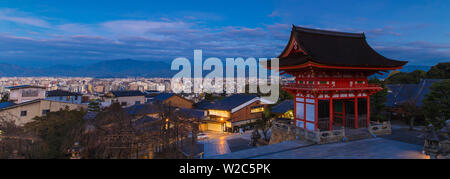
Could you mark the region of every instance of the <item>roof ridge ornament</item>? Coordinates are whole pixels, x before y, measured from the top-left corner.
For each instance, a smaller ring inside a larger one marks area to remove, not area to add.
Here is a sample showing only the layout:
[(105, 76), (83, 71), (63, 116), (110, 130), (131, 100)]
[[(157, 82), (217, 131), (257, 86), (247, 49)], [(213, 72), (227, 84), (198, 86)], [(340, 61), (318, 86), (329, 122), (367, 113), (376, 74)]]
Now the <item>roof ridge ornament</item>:
[(298, 26), (293, 25), (293, 29), (296, 31), (299, 31), (309, 33), (326, 35), (337, 36), (345, 37), (360, 38), (365, 38), (365, 33), (358, 33), (342, 32), (329, 30), (317, 29), (309, 28)]

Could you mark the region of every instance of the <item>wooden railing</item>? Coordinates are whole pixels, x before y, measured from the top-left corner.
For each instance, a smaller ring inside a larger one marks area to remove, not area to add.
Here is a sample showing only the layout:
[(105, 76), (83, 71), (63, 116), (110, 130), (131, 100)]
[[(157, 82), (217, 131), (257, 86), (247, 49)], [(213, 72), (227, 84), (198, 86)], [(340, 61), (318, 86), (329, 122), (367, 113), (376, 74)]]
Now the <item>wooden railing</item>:
[(354, 88), (361, 89), (359, 88), (368, 89), (377, 89), (382, 87), (376, 84), (353, 84), (351, 87), (350, 84), (344, 84), (340, 83), (334, 84), (303, 84), (293, 83), (289, 83), (282, 86), (285, 88), (290, 88), (313, 89), (322, 89), (337, 88), (335, 89), (344, 88)]
[[(351, 129), (355, 128), (355, 123), (354, 116), (350, 115), (346, 115), (347, 119), (345, 122), (345, 126), (344, 127), (342, 119), (335, 119), (333, 126), (333, 129), (337, 129), (341, 127), (343, 127)], [(330, 129), (330, 123), (329, 118), (319, 118), (318, 124), (318, 128), (322, 131), (329, 131)], [(358, 119), (358, 128), (368, 128), (366, 115), (360, 115)], [(341, 121), (336, 121), (339, 120)]]

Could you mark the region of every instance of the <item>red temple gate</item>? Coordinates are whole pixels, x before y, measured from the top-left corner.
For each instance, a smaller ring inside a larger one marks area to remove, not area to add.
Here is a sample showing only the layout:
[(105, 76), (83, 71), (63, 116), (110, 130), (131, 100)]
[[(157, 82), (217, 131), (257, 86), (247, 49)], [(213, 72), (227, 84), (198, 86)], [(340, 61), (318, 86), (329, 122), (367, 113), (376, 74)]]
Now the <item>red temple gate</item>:
[(289, 43), (279, 58), (280, 65), (279, 69), (285, 74), (291, 75), (295, 77), (295, 83), (283, 85), (283, 89), (295, 95), (294, 104), (295, 126), (316, 131), (332, 130), (341, 127), (352, 128), (367, 128), (370, 124), (370, 95), (382, 90), (381, 86), (369, 84), (367, 78), (374, 74), (402, 68), (408, 62), (392, 60), (382, 56), (373, 50), (367, 43), (364, 34), (336, 32), (304, 28), (293, 26)]

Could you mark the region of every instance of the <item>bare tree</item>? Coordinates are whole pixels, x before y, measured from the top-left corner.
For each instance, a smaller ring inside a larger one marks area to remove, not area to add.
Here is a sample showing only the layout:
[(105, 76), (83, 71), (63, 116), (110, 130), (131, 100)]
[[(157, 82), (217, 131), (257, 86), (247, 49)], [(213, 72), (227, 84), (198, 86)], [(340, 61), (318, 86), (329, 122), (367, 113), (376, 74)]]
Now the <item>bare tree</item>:
[(42, 155), (47, 148), (45, 144), (37, 137), (26, 131), (23, 126), (16, 125), (15, 121), (13, 116), (0, 116), (0, 158), (5, 159), (5, 158), (16, 159), (29, 159), (44, 158), (44, 156)]

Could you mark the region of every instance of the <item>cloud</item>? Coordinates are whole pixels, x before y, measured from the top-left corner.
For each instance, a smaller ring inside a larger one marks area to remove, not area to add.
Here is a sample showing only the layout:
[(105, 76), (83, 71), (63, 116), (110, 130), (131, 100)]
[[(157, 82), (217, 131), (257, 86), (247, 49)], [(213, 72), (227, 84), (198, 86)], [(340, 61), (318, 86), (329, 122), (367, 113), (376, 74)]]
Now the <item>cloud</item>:
[(273, 17), (271, 18), (276, 17), (280, 17), (281, 16), (279, 12), (277, 11), (272, 11), (272, 13), (267, 16), (269, 17)]
[[(79, 59), (88, 60), (86, 59), (97, 60), (127, 58), (143, 60), (161, 60), (169, 62), (177, 57), (184, 57), (191, 58), (194, 49), (203, 49), (205, 57), (218, 57), (222, 59), (229, 57), (274, 57), (278, 55), (284, 47), (285, 38), (282, 41), (265, 27), (257, 27), (253, 28), (228, 26), (211, 29), (202, 28), (194, 23), (175, 21), (145, 21), (123, 20), (121, 21), (110, 21), (97, 24), (71, 24), (55, 25), (60, 32), (46, 38), (0, 36), (0, 58), (7, 59), (36, 59), (55, 60), (62, 59), (76, 63)], [(25, 53), (10, 53), (6, 54), (5, 51), (20, 51)], [(275, 28), (278, 24), (270, 27)]]
[[(292, 25), (283, 23), (263, 24), (256, 27), (237, 26), (205, 27), (197, 16), (183, 16), (179, 19), (162, 18), (142, 20), (131, 19), (106, 21), (90, 24), (68, 22), (62, 24), (50, 23), (30, 15), (12, 10), (0, 10), (0, 21), (8, 16), (11, 22), (31, 25), (47, 29), (38, 34), (30, 33), (26, 35), (21, 35), (8, 33), (0, 34), (0, 59), (23, 60), (34, 59), (38, 60), (71, 61), (76, 64), (81, 60), (99, 60), (129, 58), (141, 60), (157, 60), (169, 62), (177, 57), (186, 57), (192, 60), (193, 50), (202, 49), (205, 57), (217, 57), (223, 59), (227, 57), (265, 57), (269, 58), (278, 56), (284, 48), (288, 41)], [(450, 59), (450, 49), (449, 44), (420, 41), (389, 43), (377, 41), (377, 37), (372, 39), (378, 42), (372, 45), (381, 53), (389, 58), (411, 61), (416, 64), (434, 64), (437, 60)], [(384, 26), (383, 27), (359, 29), (352, 28), (328, 29), (333, 30), (353, 32), (365, 32), (370, 36), (402, 36), (398, 31), (402, 27)], [(28, 20), (13, 19), (9, 17), (20, 17)], [(307, 27), (318, 28), (311, 25), (302, 25)]]
[(69, 23), (67, 24), (58, 25), (57, 24), (56, 29), (65, 33), (74, 34), (94, 34), (96, 29), (88, 25), (82, 24), (73, 23)]
[(394, 31), (392, 27), (382, 27), (384, 28), (380, 28), (370, 29), (366, 31), (365, 32), (370, 35), (387, 35), (398, 36), (402, 36), (402, 33), (396, 32)]
[(377, 51), (389, 58), (401, 60), (409, 61), (410, 64), (423, 65), (434, 65), (439, 62), (446, 61), (450, 61), (450, 44), (436, 43), (427, 42), (421, 41), (415, 41), (409, 42), (387, 43), (383, 45), (377, 45), (377, 43), (373, 46)]
[(109, 31), (119, 34), (128, 34), (143, 35), (154, 32), (160, 32), (166, 30), (180, 29), (184, 29), (189, 28), (190, 24), (183, 22), (167, 22), (157, 21), (135, 20), (116, 20), (118, 21), (113, 21), (105, 22), (101, 24), (100, 25), (105, 28)]
[(22, 15), (25, 13), (11, 9), (0, 9), (0, 21), (6, 21), (15, 23), (19, 24), (23, 24), (33, 26), (45, 28), (49, 28), (50, 27), (50, 23), (42, 19), (34, 17)]

